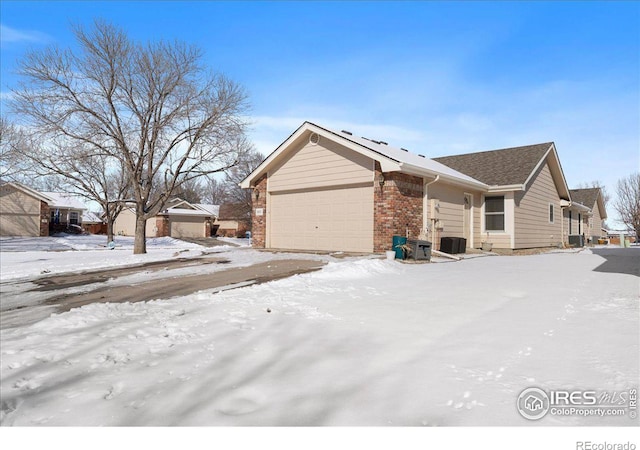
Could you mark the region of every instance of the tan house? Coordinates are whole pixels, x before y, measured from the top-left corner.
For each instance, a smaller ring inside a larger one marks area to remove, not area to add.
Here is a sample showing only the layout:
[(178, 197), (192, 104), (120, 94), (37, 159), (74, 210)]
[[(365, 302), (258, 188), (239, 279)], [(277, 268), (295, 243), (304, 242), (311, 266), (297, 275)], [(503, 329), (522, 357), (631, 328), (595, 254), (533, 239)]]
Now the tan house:
[[(185, 237), (189, 238), (200, 237), (212, 237), (212, 227), (218, 213), (218, 205), (194, 204), (178, 198), (170, 200), (167, 208), (154, 217), (146, 221), (146, 237), (161, 237), (168, 236), (178, 238)], [(127, 205), (118, 216), (114, 224), (114, 233), (118, 235), (135, 236), (135, 208)]]
[(219, 236), (230, 237), (245, 237), (247, 231), (250, 231), (250, 214), (247, 210), (247, 206), (239, 204), (224, 204), (219, 206), (219, 215), (214, 224), (215, 230), (215, 234)]
[(603, 231), (604, 220), (607, 218), (607, 215), (600, 188), (587, 188), (583, 189), (574, 189), (570, 190), (571, 200), (571, 206), (565, 209), (563, 218), (564, 218), (565, 243), (569, 241), (569, 236), (583, 236), (586, 244), (586, 242), (596, 243), (599, 238), (607, 236)]
[(52, 192), (40, 192), (16, 182), (11, 182), (0, 185), (0, 236), (47, 236), (54, 232), (69, 231), (80, 232), (83, 213), (87, 210), (86, 206), (69, 194)]
[(550, 142), (541, 144), (431, 159), (389, 145), (385, 142), (356, 136), (347, 131), (335, 131), (306, 121), (241, 183), (242, 188), (252, 188), (252, 208), (253, 246), (263, 248), (364, 252), (380, 252), (391, 249), (393, 235), (428, 239), (437, 249), (442, 237), (465, 237), (467, 247), (481, 247), (483, 241), (490, 241), (495, 248), (512, 249), (558, 246), (563, 242), (563, 209), (571, 205), (571, 198), (554, 144)]

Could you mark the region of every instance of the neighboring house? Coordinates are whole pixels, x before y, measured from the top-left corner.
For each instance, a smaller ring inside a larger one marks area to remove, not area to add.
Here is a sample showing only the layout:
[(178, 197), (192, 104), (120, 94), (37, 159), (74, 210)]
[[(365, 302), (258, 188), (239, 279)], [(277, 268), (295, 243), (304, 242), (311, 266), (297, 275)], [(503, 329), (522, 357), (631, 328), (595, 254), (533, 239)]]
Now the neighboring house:
[(239, 204), (222, 204), (219, 209), (219, 216), (213, 226), (217, 226), (216, 233), (217, 235), (227, 237), (245, 237), (247, 231), (250, 231), (250, 214), (247, 210), (246, 206)]
[(606, 236), (603, 232), (602, 226), (607, 215), (600, 188), (587, 188), (583, 189), (574, 189), (570, 190), (571, 200), (572, 205), (564, 210), (564, 220), (565, 242), (569, 235), (584, 235), (591, 243), (596, 243), (598, 238)]
[(389, 145), (385, 142), (355, 136), (347, 131), (334, 131), (306, 121), (241, 183), (241, 187), (253, 189), (252, 230), (253, 246), (263, 248), (364, 252), (380, 252), (391, 249), (393, 235), (427, 238), (437, 249), (442, 237), (464, 237), (468, 247), (480, 247), (484, 240), (492, 241), (494, 248), (513, 249), (558, 246), (563, 240), (563, 209), (571, 204), (570, 195), (555, 147), (552, 142), (521, 147), (431, 159)]
[(102, 218), (96, 214), (90, 211), (85, 211), (82, 216), (82, 221), (81, 225), (84, 231), (91, 234), (106, 234), (106, 224)]
[[(212, 227), (217, 215), (218, 205), (193, 204), (178, 198), (171, 200), (166, 208), (154, 217), (147, 220), (146, 227), (146, 237), (158, 237), (169, 236), (177, 238), (186, 237), (212, 237)], [(135, 236), (135, 208), (127, 205), (118, 216), (114, 224), (114, 233), (118, 235)]]
[[(477, 245), (477, 239), (493, 242), (495, 248), (510, 249), (518, 249), (557, 246), (563, 242), (562, 208), (570, 206), (570, 194), (555, 147), (553, 142), (437, 158), (435, 160), (485, 183), (489, 188), (473, 195), (475, 216), (478, 220), (480, 226), (474, 226), (475, 234), (473, 244)], [(455, 208), (459, 202), (460, 193), (454, 192), (448, 203), (448, 207)], [(454, 213), (450, 220), (457, 220)]]
[(0, 185), (0, 236), (47, 236), (52, 233), (68, 230), (72, 226), (81, 226), (83, 212), (87, 210), (86, 206), (68, 194), (51, 192), (40, 192), (16, 182), (11, 182)]
[(607, 238), (610, 244), (616, 245), (620, 245), (620, 236), (622, 235), (625, 240), (629, 240), (630, 243), (635, 243), (637, 240), (635, 232), (623, 230), (604, 230)]
[[(88, 210), (84, 204), (69, 194), (53, 192), (42, 192), (42, 194), (52, 199), (49, 203), (50, 215), (50, 232), (53, 233), (65, 231), (71, 227), (69, 226), (81, 227), (83, 214)], [(77, 228), (73, 231), (77, 231), (81, 228)]]

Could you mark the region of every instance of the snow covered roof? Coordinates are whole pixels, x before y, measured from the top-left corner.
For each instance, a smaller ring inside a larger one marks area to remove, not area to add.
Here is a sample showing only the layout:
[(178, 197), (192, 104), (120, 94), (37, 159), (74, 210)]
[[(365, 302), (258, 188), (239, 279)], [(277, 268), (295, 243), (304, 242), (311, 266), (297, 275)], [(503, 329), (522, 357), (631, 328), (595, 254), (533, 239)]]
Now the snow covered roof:
[(52, 200), (49, 204), (49, 207), (58, 208), (62, 208), (84, 210), (88, 209), (85, 205), (72, 195), (67, 193), (47, 192), (43, 192), (41, 193)]
[(215, 217), (219, 216), (220, 205), (202, 204), (192, 204), (198, 208), (208, 212), (212, 215), (217, 216)]
[(82, 223), (103, 223), (103, 220), (96, 214), (90, 211), (84, 211), (82, 215)]
[(263, 175), (279, 156), (283, 152), (295, 141), (299, 139), (304, 135), (314, 133), (339, 143), (353, 150), (379, 162), (383, 172), (401, 172), (413, 175), (433, 177), (438, 176), (449, 181), (482, 189), (487, 189), (489, 185), (424, 156), (412, 153), (405, 149), (392, 146), (385, 142), (364, 137), (358, 137), (347, 131), (337, 131), (306, 121), (269, 156), (240, 184), (242, 188), (249, 188), (256, 179)]

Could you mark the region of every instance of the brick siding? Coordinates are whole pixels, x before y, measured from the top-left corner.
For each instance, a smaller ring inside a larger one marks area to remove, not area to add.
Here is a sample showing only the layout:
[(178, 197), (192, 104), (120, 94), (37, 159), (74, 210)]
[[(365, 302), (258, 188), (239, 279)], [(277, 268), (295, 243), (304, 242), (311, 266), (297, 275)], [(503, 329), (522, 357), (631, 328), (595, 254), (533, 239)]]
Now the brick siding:
[(39, 226), (40, 230), (40, 236), (49, 236), (50, 206), (45, 202), (41, 200), (40, 205), (40, 222)]
[[(267, 213), (266, 208), (267, 182), (267, 177), (265, 174), (256, 184), (254, 190), (260, 193), (257, 201), (253, 191), (251, 197), (252, 199), (252, 246), (255, 248), (265, 248), (266, 230), (266, 217)], [(256, 209), (262, 208), (263, 212), (260, 216), (256, 215)]]
[(417, 238), (423, 226), (423, 182), (422, 178), (395, 172), (383, 173), (385, 180), (384, 186), (381, 188), (377, 180), (381, 173), (380, 164), (376, 162), (375, 172), (374, 199), (374, 252), (381, 252), (392, 249), (392, 240), (394, 235), (406, 236), (408, 231), (408, 237)]

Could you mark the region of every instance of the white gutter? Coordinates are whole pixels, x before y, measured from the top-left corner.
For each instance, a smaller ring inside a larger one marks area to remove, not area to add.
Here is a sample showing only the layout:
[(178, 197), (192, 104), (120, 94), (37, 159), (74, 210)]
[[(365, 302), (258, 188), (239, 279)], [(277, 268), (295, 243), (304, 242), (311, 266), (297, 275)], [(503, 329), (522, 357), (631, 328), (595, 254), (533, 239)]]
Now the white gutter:
[(431, 176), (440, 177), (444, 180), (446, 180), (456, 184), (474, 188), (476, 189), (485, 191), (489, 189), (489, 186), (482, 182), (471, 179), (467, 180), (427, 169), (417, 166), (401, 162), (399, 164), (400, 172), (418, 176)]
[(494, 193), (494, 192), (511, 191), (526, 191), (525, 184), (515, 184), (513, 185), (506, 185), (492, 186), (488, 188), (488, 191)]

